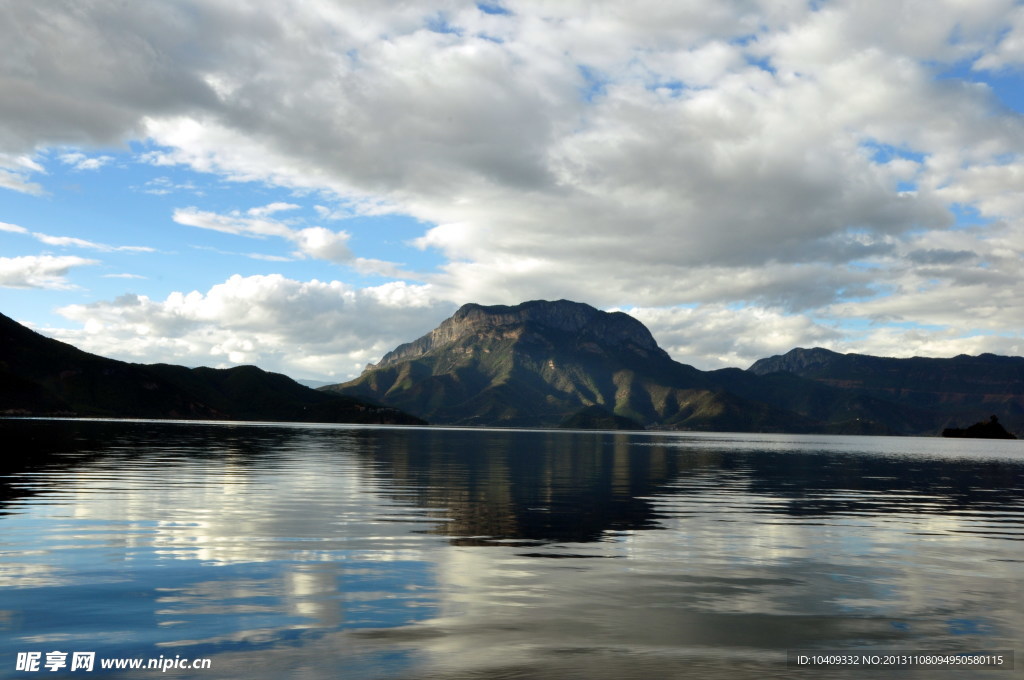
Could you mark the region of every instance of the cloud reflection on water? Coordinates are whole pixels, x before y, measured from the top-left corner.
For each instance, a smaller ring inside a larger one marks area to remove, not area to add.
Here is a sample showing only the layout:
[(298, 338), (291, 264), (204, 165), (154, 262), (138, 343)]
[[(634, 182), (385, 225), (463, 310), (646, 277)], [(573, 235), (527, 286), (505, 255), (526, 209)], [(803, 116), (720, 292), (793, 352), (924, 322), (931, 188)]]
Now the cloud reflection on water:
[[(750, 451), (721, 440), (616, 434), (212, 427), (168, 449), (175, 425), (133, 430), (122, 425), (87, 457), (79, 450), (71, 463), (13, 475), (2, 523), (7, 586), (25, 591), (8, 626), (19, 640), (93, 634), (74, 619), (35, 628), (18, 621), (40, 596), (66, 586), (88, 591), (104, 583), (111, 601), (91, 604), (134, 633), (135, 643), (216, 656), (216, 664), (243, 664), (249, 677), (271, 677), (282, 668), (304, 669), (313, 677), (330, 677), (338, 663), (353, 665), (352, 677), (387, 677), (405, 667), (445, 677), (555, 676), (558, 670), (604, 678), (643, 668), (668, 674), (702, 666), (710, 674), (740, 668), (784, 675), (779, 659), (766, 664), (764, 654), (811, 646), (873, 645), (878, 648), (1008, 647), (1024, 633), (1019, 567), (1024, 558), (1024, 465), (998, 457), (968, 461), (898, 449), (909, 440), (886, 440), (895, 454), (806, 449), (806, 438)], [(144, 591), (145, 596), (121, 617), (116, 606)], [(35, 539), (21, 529), (39, 526)]]

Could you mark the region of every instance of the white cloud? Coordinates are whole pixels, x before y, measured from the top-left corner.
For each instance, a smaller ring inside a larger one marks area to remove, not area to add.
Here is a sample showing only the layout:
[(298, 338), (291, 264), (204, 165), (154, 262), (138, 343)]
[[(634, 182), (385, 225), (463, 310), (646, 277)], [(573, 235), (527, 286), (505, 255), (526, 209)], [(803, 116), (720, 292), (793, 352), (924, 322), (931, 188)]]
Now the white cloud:
[[(782, 314), (778, 310), (748, 306), (741, 307), (713, 304), (687, 308), (637, 308), (625, 310), (646, 325), (659, 343), (675, 360), (708, 370), (731, 367), (746, 368), (758, 359), (784, 353), (795, 347), (824, 347), (836, 351), (896, 357), (926, 356), (941, 357), (988, 352), (1007, 355), (1024, 355), (1024, 340), (1013, 321), (994, 324), (991, 329), (982, 324), (972, 328), (963, 328), (952, 315), (932, 318), (933, 325), (889, 326), (873, 324), (857, 329), (845, 328), (842, 319), (851, 317), (835, 309), (835, 316), (825, 315), (816, 320), (804, 315)], [(1012, 318), (1019, 318), (1019, 305), (1004, 308), (1001, 301), (993, 301), (992, 310), (998, 309)]]
[(283, 202), (275, 202), (264, 206), (253, 208), (247, 211), (248, 214), (255, 217), (261, 217), (279, 212), (299, 209), (301, 206), (294, 204)]
[(199, 195), (205, 194), (196, 184), (190, 181), (188, 182), (177, 183), (165, 176), (161, 176), (147, 181), (140, 187), (133, 187), (133, 189), (149, 194), (156, 195), (168, 195), (177, 191), (187, 191)]
[(35, 232), (31, 235), (44, 244), (56, 246), (67, 246), (98, 250), (107, 252), (118, 251), (147, 252), (155, 252), (154, 248), (143, 246), (114, 246), (93, 242), (75, 237), (55, 236)]
[(4, 222), (0, 222), (0, 231), (4, 231), (10, 233), (27, 234), (30, 232), (26, 228), (16, 225)]
[(1024, 7), (1018, 6), (1006, 14), (1008, 28), (1002, 36), (995, 48), (980, 55), (973, 64), (974, 68), (980, 70), (997, 70), (1024, 64)]
[(37, 183), (27, 181), (24, 173), (21, 173), (0, 167), (0, 188), (4, 188), (23, 193), (38, 195), (43, 194), (42, 186)]
[[(191, 208), (177, 209), (173, 215), (174, 221), (180, 224), (232, 234), (260, 238), (271, 236), (283, 238), (293, 243), (297, 249), (294, 254), (298, 257), (309, 257), (344, 264), (354, 259), (347, 245), (350, 235), (344, 231), (332, 231), (320, 226), (299, 228), (269, 217), (273, 213), (296, 209), (298, 205), (283, 203), (274, 203), (269, 205), (251, 209), (244, 213), (233, 211), (226, 215)], [(259, 256), (265, 258), (274, 256)]]
[(986, 353), (1013, 356), (1024, 356), (1024, 340), (1019, 333), (1005, 334), (994, 334), (983, 332), (964, 333), (951, 328), (913, 328), (886, 327), (873, 329), (862, 337), (844, 343), (836, 349), (872, 355), (905, 358), (914, 356), (937, 357), (950, 357), (962, 354), (975, 355)]
[[(1012, 0), (901, 0), (883, 4), (840, 0), (818, 3), (755, 0), (676, 3), (509, 2), (509, 14), (486, 14), (468, 0), (448, 0), (430, 5), (382, 3), (246, 3), (186, 0), (175, 4), (84, 5), (73, 13), (13, 2), (0, 9), (0, 38), (11, 47), (0, 71), (8, 96), (0, 102), (0, 185), (39, 194), (29, 175), (43, 169), (13, 162), (41, 147), (100, 145), (145, 138), (154, 148), (143, 159), (155, 165), (183, 165), (224, 178), (317, 193), (321, 220), (394, 212), (415, 216), (427, 226), (413, 243), (448, 260), (425, 280), (438, 300), (514, 303), (524, 299), (572, 297), (599, 305), (672, 309), (686, 303), (710, 333), (725, 332), (726, 309), (752, 324), (759, 319), (800, 344), (838, 339), (830, 325), (796, 323), (790, 314), (803, 310), (838, 324), (846, 314), (863, 322), (937, 324), (955, 341), (982, 327), (995, 338), (1018, 332), (1021, 317), (1014, 302), (1001, 298), (1020, 265), (1024, 122), (983, 83), (936, 75), (967, 63), (978, 73), (1021, 63), (1024, 10)], [(330, 260), (359, 270), (412, 279), (393, 263), (354, 256), (349, 233), (306, 223), (293, 203), (277, 202), (243, 211), (176, 210), (175, 222), (229, 234), (286, 241), (292, 256)], [(762, 345), (715, 348), (679, 339), (680, 352), (712, 362), (748, 357)], [(975, 210), (993, 224), (955, 231), (952, 204)], [(977, 299), (999, 300), (1009, 313), (991, 315)], [(145, 190), (172, 191), (170, 179)], [(92, 160), (71, 151), (68, 164)], [(452, 31), (435, 30), (442, 15)]]
[(289, 237), (296, 245), (300, 254), (319, 259), (340, 263), (349, 262), (353, 256), (347, 245), (350, 236), (346, 231), (335, 232), (319, 226), (305, 228), (292, 232)]
[(112, 156), (105, 155), (90, 157), (83, 153), (79, 152), (67, 152), (58, 156), (59, 160), (66, 165), (70, 165), (75, 171), (92, 170), (97, 170), (115, 160)]
[(174, 210), (173, 220), (180, 224), (231, 234), (262, 238), (266, 236), (277, 236), (287, 238), (291, 235), (292, 231), (288, 226), (275, 220), (258, 217), (247, 217), (236, 211), (223, 215), (190, 207)]
[(30, 288), (67, 289), (75, 287), (67, 281), (66, 277), (70, 270), (77, 267), (100, 264), (96, 261), (74, 256), (63, 256), (41, 255), (40, 256), (0, 257), (0, 286), (12, 288)]
[(236, 275), (204, 292), (174, 292), (162, 301), (131, 294), (106, 302), (66, 306), (57, 311), (63, 316), (82, 325), (82, 329), (46, 329), (49, 334), (91, 352), (124, 360), (222, 366), (246, 363), (300, 377), (344, 380), (354, 376), (395, 346), (427, 332), (456, 309), (451, 303), (436, 299), (428, 286), (413, 286), (400, 282), (360, 289), (340, 282), (298, 281), (276, 275), (243, 277)]
[[(259, 253), (254, 253), (243, 253), (244, 256), (252, 259), (273, 262), (290, 262), (295, 260), (291, 257)], [(223, 253), (227, 255), (231, 253)], [(222, 250), (217, 252), (223, 252)]]
[(55, 236), (37, 232), (32, 232), (22, 226), (0, 222), (0, 231), (29, 235), (38, 241), (47, 245), (62, 247), (73, 247), (91, 249), (106, 252), (120, 251), (141, 252), (156, 252), (153, 248), (142, 246), (114, 246), (98, 243), (75, 237), (61, 236)]
[(801, 344), (809, 346), (832, 346), (842, 338), (842, 333), (835, 327), (816, 322), (802, 315), (785, 315), (771, 309), (753, 307), (731, 308), (724, 305), (715, 304), (689, 308), (637, 308), (625, 310), (646, 325), (659, 343), (675, 360), (707, 370), (729, 367), (745, 367), (764, 357), (783, 353)]
[(40, 195), (44, 193), (42, 186), (29, 180), (29, 176), (33, 173), (45, 174), (45, 169), (28, 155), (5, 153), (0, 145), (0, 187), (23, 193), (34, 195)]

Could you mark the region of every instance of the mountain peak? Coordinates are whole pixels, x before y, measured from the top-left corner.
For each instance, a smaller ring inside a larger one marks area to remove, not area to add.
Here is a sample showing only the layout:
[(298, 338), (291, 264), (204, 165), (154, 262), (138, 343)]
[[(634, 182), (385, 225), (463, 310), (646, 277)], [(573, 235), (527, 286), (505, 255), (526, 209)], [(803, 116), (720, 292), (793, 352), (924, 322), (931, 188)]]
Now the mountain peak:
[(719, 423), (730, 417), (740, 402), (734, 398), (719, 397), (706, 389), (707, 378), (699, 370), (673, 361), (642, 323), (624, 312), (607, 312), (579, 302), (535, 300), (512, 306), (467, 304), (429, 333), (390, 352), (355, 380), (323, 389), (391, 405), (422, 416), (435, 423), (467, 425), (554, 426), (588, 406), (598, 406), (613, 417), (609, 422), (586, 411), (576, 425), (606, 427), (617, 416), (642, 424)]
[(486, 306), (474, 303), (466, 303), (431, 332), (412, 342), (401, 345), (384, 356), (378, 364), (367, 366), (368, 370), (380, 368), (417, 358), (475, 334), (503, 328), (529, 326), (579, 335), (593, 336), (603, 345), (612, 347), (632, 345), (647, 352), (663, 353), (646, 327), (634, 318), (622, 312), (604, 312), (586, 304), (562, 299), (555, 301), (537, 300), (529, 301), (513, 306), (500, 305)]
[(1009, 431), (1022, 429), (1021, 395), (1024, 390), (1024, 358), (1000, 357), (920, 358), (900, 359), (841, 353), (820, 347), (800, 348), (755, 362), (748, 370), (702, 371), (671, 360), (641, 323), (624, 313), (608, 313), (578, 302), (536, 300), (513, 306), (466, 305), (426, 335), (393, 351), (355, 380), (323, 389), (395, 407), (439, 424), (527, 427), (566, 425), (588, 428), (618, 427), (615, 417), (628, 418), (644, 427), (699, 430), (817, 432), (864, 434), (936, 434), (955, 420), (977, 421), (979, 408), (1006, 421)]
[(759, 375), (780, 372), (785, 372), (803, 375), (810, 369), (827, 366), (845, 355), (821, 347), (809, 348), (795, 348), (783, 355), (778, 355), (758, 360), (748, 368), (749, 372)]

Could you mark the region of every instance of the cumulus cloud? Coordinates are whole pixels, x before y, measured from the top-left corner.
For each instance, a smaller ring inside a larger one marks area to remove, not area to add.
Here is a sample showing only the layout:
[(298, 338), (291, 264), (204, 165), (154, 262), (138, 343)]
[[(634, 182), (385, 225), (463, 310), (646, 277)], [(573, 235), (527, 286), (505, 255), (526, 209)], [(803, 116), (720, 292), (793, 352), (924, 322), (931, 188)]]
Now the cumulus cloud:
[(976, 355), (984, 353), (1013, 356), (1024, 356), (1024, 342), (1019, 333), (1013, 332), (995, 334), (986, 332), (964, 332), (951, 328), (919, 328), (877, 327), (860, 338), (837, 345), (838, 350), (881, 356), (905, 358), (914, 356), (937, 357), (949, 357), (961, 354)]
[(299, 252), (311, 257), (340, 263), (349, 261), (353, 256), (347, 245), (350, 235), (345, 232), (335, 232), (318, 226), (300, 229), (291, 233), (289, 238), (295, 242)]
[[(845, 327), (844, 322), (851, 310), (831, 310), (835, 315), (823, 313), (816, 318), (781, 313), (774, 309), (750, 306), (704, 305), (688, 308), (636, 308), (624, 310), (648, 326), (659, 343), (675, 360), (708, 370), (731, 367), (746, 368), (758, 359), (784, 353), (795, 347), (823, 347), (837, 351), (893, 357), (929, 356), (946, 357), (962, 354), (992, 353), (1018, 356), (1024, 354), (1024, 340), (1017, 331), (1014, 319), (1019, 318), (1019, 305), (1002, 306), (1005, 300), (998, 300), (988, 306), (988, 312), (1004, 312), (1011, 320), (965, 328), (946, 314), (929, 314), (930, 324), (902, 323), (891, 325), (873, 323), (857, 328)], [(939, 313), (948, 299), (928, 300)], [(881, 316), (879, 309), (855, 311), (870, 316)], [(890, 317), (898, 317), (898, 310), (886, 310)]]
[(58, 310), (62, 316), (83, 326), (80, 330), (48, 329), (47, 333), (89, 351), (126, 360), (158, 361), (223, 367), (248, 363), (299, 377), (333, 378), (339, 382), (359, 374), (366, 363), (374, 362), (395, 346), (427, 332), (454, 311), (452, 303), (434, 298), (428, 287), (395, 282), (369, 288), (358, 288), (336, 281), (297, 281), (278, 275), (244, 277), (236, 275), (204, 292), (174, 292), (162, 301), (130, 293), (113, 300), (83, 305), (69, 305)]
[(647, 326), (660, 344), (675, 360), (706, 370), (730, 367), (747, 367), (758, 359), (786, 352), (799, 345), (833, 347), (843, 338), (843, 333), (834, 326), (814, 321), (804, 316), (786, 315), (774, 310), (761, 307), (732, 308), (718, 304), (686, 308), (636, 308), (624, 310)]
[(1024, 64), (1024, 7), (1019, 6), (1007, 12), (1008, 26), (995, 47), (980, 54), (974, 62), (973, 67), (978, 70), (997, 70)]
[[(182, 165), (234, 181), (254, 181), (318, 194), (320, 219), (402, 212), (426, 224), (414, 244), (446, 260), (423, 280), (437, 300), (513, 303), (526, 299), (571, 297), (606, 307), (637, 307), (654, 319), (704, 324), (709, 333), (728, 333), (728, 309), (738, 323), (767, 324), (800, 344), (840, 340), (842, 318), (936, 325), (954, 341), (982, 327), (996, 337), (1019, 332), (1018, 306), (1003, 293), (1018, 274), (1022, 248), (1020, 179), (1024, 171), (1024, 119), (1000, 101), (991, 86), (955, 75), (1021, 64), (1024, 13), (1013, 0), (904, 0), (884, 4), (839, 0), (815, 3), (758, 0), (632, 3), (517, 0), (495, 14), (467, 0), (431, 4), (184, 1), (176, 3), (80, 3), (75, 10), (11, 2), (0, 7), (0, 37), (9, 48), (0, 80), (0, 186), (39, 193), (28, 177), (38, 170), (12, 162), (45, 146), (118, 144), (144, 138), (151, 146), (142, 159), (157, 166)], [(392, 263), (354, 256), (349, 234), (289, 217), (298, 204), (278, 202), (245, 211), (176, 210), (177, 223), (252, 238), (283, 239), (300, 256), (410, 279)], [(716, 348), (681, 338), (673, 342), (683, 356), (744, 360), (763, 345)], [(957, 230), (953, 208), (974, 210), (990, 224)], [(98, 159), (75, 151), (62, 159), (72, 165)], [(978, 300), (1004, 306), (1001, 316)], [(169, 180), (146, 190), (171, 191)], [(800, 321), (799, 312), (827, 322)]]
[(67, 289), (75, 287), (65, 279), (70, 270), (77, 267), (100, 264), (98, 261), (74, 256), (63, 256), (41, 255), (40, 256), (0, 257), (0, 286), (11, 288), (30, 288)]
[(49, 9), (33, 3), (0, 6), (0, 34), (6, 47), (0, 81), (4, 95), (0, 100), (0, 148), (29, 153), (38, 145), (116, 144), (138, 129), (141, 117), (152, 111), (178, 111), (214, 101), (214, 94), (195, 70), (202, 65), (203, 52), (194, 45), (215, 41), (186, 4), (144, 7), (135, 3), (93, 3)]
[[(566, 7), (540, 22), (526, 3), (511, 15), (487, 15), (467, 6), (449, 11), (448, 22), (463, 28), (462, 34), (433, 32), (405, 13), (382, 43), (348, 33), (360, 59), (332, 54), (330, 77), (353, 85), (335, 90), (317, 69), (304, 71), (319, 95), (290, 104), (268, 96), (272, 71), (257, 86), (239, 75), (218, 77), (219, 115), (147, 120), (151, 135), (172, 149), (163, 159), (242, 178), (264, 178), (290, 186), (329, 187), (346, 196), (383, 195), (401, 209), (438, 225), (416, 242), (453, 261), (436, 282), (470, 299), (562, 296), (566, 277), (622, 279), (602, 288), (608, 304), (690, 302), (679, 279), (706, 281), (724, 266), (747, 278), (751, 267), (770, 267), (780, 274), (773, 287), (791, 286), (781, 301), (839, 299), (857, 270), (843, 271), (846, 263), (893, 249), (890, 238), (921, 230), (944, 230), (952, 224), (947, 202), (977, 191), (939, 161), (963, 148), (981, 160), (989, 149), (1019, 147), (1020, 125), (1010, 116), (997, 116), (989, 93), (935, 82), (927, 67), (913, 59), (958, 59), (964, 49), (949, 46), (954, 26), (969, 27), (970, 49), (985, 45), (997, 23), (998, 7), (968, 17), (949, 4), (912, 33), (905, 47), (894, 32), (880, 37), (862, 29), (844, 37), (844, 20), (862, 28), (878, 24), (874, 11), (841, 2), (820, 13), (781, 12), (769, 18), (776, 29), (745, 47), (733, 41), (740, 26), (764, 26), (763, 9), (707, 7), (699, 19), (686, 12), (653, 11), (666, 22), (658, 27), (604, 7), (588, 13)], [(785, 263), (808, 269), (832, 265), (844, 280), (823, 290), (820, 277), (799, 275)], [(879, 147), (913, 150), (930, 161), (875, 157)], [(633, 69), (641, 36), (652, 57), (641, 70)], [(524, 104), (545, 114), (506, 116), (509, 104)], [(604, 80), (590, 95), (581, 62)], [(706, 302), (740, 301), (743, 287), (735, 287)], [(239, 123), (262, 120), (259, 136)], [(749, 63), (752, 56), (769, 61), (772, 70)], [(909, 179), (921, 185), (914, 192), (899, 189)], [(323, 248), (320, 239), (306, 241), (309, 251)], [(296, 18), (300, 32), (315, 30)], [(600, 50), (589, 35), (602, 35)]]

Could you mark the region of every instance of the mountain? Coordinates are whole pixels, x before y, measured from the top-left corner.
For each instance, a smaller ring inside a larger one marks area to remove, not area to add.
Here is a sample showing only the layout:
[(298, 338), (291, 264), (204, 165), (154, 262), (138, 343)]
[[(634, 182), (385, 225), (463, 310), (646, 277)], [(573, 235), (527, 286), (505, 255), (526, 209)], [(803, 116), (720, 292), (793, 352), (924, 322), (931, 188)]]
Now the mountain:
[(1014, 429), (1024, 427), (1020, 371), (1024, 358), (984, 356), (947, 359), (896, 359), (840, 354), (822, 349), (800, 350), (758, 361), (747, 370), (733, 368), (705, 372), (672, 360), (640, 322), (621, 312), (607, 313), (578, 302), (529, 301), (513, 307), (467, 304), (425, 336), (394, 349), (352, 381), (320, 390), (382, 402), (440, 424), (611, 429), (636, 425), (661, 429), (865, 434), (934, 435), (959, 422), (974, 422), (995, 413)]
[(393, 409), (350, 397), (328, 394), (305, 387), (283, 375), (266, 372), (254, 366), (240, 366), (229, 369), (189, 368), (165, 364), (143, 365), (123, 362), (91, 354), (39, 334), (0, 314), (0, 415), (50, 415), (144, 418), (177, 418), (319, 422), (418, 423), (422, 421)]
[[(809, 431), (818, 428), (818, 423), (790, 410), (724, 390), (709, 374), (672, 360), (641, 323), (623, 312), (605, 313), (585, 304), (563, 300), (526, 302), (513, 307), (467, 304), (431, 332), (390, 352), (354, 381), (320, 389), (388, 404), (437, 423), (464, 425), (541, 426), (554, 427), (593, 404), (613, 414), (647, 426), (677, 429), (763, 431)], [(579, 422), (587, 422), (586, 412)]]
[(856, 354), (842, 354), (820, 348), (807, 349), (797, 348), (783, 355), (762, 359), (754, 363), (747, 371), (762, 377), (785, 375), (797, 376), (825, 386), (840, 388), (852, 394), (862, 395), (920, 414), (926, 414), (937, 430), (963, 423), (986, 421), (994, 414), (1013, 430), (1024, 430), (1024, 358), (984, 354), (977, 356), (960, 355), (952, 358), (890, 358)]
[(467, 304), (429, 334), (395, 349), (353, 381), (312, 390), (284, 376), (249, 366), (221, 369), (132, 364), (97, 356), (39, 334), (0, 314), (0, 414), (422, 424), (423, 418), (439, 424), (614, 429), (638, 427), (687, 430), (932, 435), (996, 417), (1011, 432), (1024, 432), (1024, 358), (993, 355), (897, 359), (801, 348), (756, 362), (747, 370), (732, 368), (707, 372), (673, 361), (639, 321), (621, 312), (607, 313), (578, 302), (529, 301), (513, 307)]

